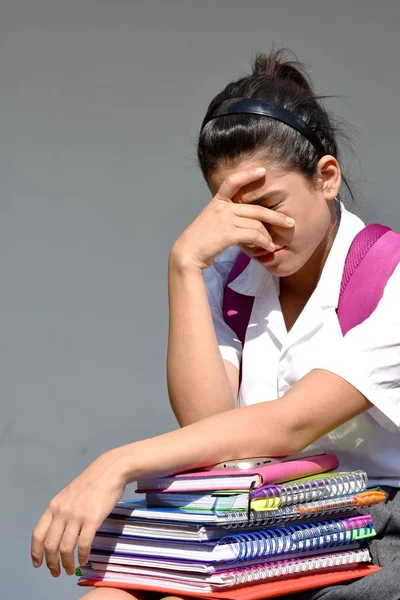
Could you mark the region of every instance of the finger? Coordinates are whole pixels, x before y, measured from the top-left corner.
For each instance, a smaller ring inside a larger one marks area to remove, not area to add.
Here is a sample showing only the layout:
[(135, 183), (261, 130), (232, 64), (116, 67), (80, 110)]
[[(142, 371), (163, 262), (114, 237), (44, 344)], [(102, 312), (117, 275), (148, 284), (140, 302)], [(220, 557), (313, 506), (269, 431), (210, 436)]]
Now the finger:
[(31, 541), (31, 556), (32, 562), (35, 567), (40, 567), (42, 563), (43, 559), (44, 551), (44, 542), (53, 520), (53, 514), (48, 508), (44, 513), (41, 518), (36, 525), (33, 531)]
[(244, 204), (234, 204), (233, 212), (238, 216), (253, 219), (277, 226), (281, 227), (290, 228), (295, 225), (295, 220), (280, 212), (256, 205)]
[(259, 221), (242, 217), (237, 217), (234, 221), (235, 226), (240, 229), (253, 230), (258, 231), (261, 235), (265, 237), (265, 240), (268, 245), (267, 250), (274, 251), (275, 246), (270, 235), (266, 229), (263, 223)]
[(235, 173), (226, 178), (221, 185), (216, 195), (218, 199), (226, 201), (232, 201), (232, 199), (242, 187), (250, 183), (259, 179), (264, 176), (266, 172), (266, 168), (255, 168)]
[(237, 235), (235, 243), (238, 244), (254, 245), (259, 247), (264, 248), (269, 252), (274, 251), (275, 247), (266, 236), (259, 231), (255, 229), (245, 229), (237, 228)]
[(81, 525), (80, 525), (79, 521), (68, 523), (68, 524), (65, 530), (60, 543), (60, 550), (61, 562), (64, 569), (67, 574), (70, 575), (74, 574), (75, 570), (75, 565), (74, 552), (79, 534)]
[(56, 517), (53, 522), (47, 534), (44, 544), (45, 556), (46, 564), (53, 576), (57, 578), (60, 574), (59, 549), (61, 540), (65, 530), (66, 522), (61, 519)]
[(79, 538), (78, 553), (78, 561), (80, 566), (86, 565), (89, 559), (91, 548), (97, 529), (94, 525), (90, 524), (85, 524), (82, 528)]

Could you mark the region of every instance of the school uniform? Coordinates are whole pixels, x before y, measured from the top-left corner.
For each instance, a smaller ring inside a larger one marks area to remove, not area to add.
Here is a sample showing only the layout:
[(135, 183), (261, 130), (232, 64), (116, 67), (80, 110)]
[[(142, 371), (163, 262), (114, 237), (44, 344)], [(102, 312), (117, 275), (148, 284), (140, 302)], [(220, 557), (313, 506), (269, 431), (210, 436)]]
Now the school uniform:
[[(341, 204), (341, 216), (339, 228), (316, 288), (291, 330), (287, 332), (279, 301), (279, 278), (273, 276), (258, 261), (251, 261), (241, 274), (228, 285), (235, 291), (255, 298), (243, 348), (236, 335), (222, 318), (222, 306), (224, 287), (239, 250), (232, 247), (218, 257), (211, 268), (203, 272), (216, 334), (222, 358), (238, 367), (242, 363), (242, 379), (237, 401), (239, 407), (280, 398), (293, 385), (313, 369), (324, 369), (340, 376), (356, 388), (373, 404), (372, 408), (319, 439), (315, 445), (331, 451), (339, 456), (341, 470), (363, 469), (368, 473), (370, 486), (386, 486), (390, 493), (390, 506), (397, 506), (397, 515), (392, 515), (387, 505), (378, 505), (370, 510), (378, 524), (378, 536), (371, 545), (374, 562), (381, 564), (390, 563), (383, 571), (351, 584), (336, 586), (296, 598), (323, 598), (327, 600), (374, 598), (374, 580), (380, 591), (385, 584), (388, 592), (378, 597), (388, 600), (399, 600), (400, 596), (400, 463), (400, 265), (396, 268), (386, 285), (383, 296), (370, 317), (343, 336), (336, 311), (345, 261), (350, 245), (365, 224)], [(393, 531), (380, 540), (389, 524)], [(337, 595), (343, 587), (344, 595)], [(353, 595), (348, 595), (351, 589), (355, 590)]]

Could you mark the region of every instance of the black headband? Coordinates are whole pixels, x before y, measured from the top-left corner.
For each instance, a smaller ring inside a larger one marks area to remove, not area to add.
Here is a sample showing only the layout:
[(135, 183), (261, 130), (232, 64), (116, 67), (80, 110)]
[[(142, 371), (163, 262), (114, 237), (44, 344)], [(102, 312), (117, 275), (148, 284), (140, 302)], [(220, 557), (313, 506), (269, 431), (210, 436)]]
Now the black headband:
[(255, 98), (232, 98), (217, 104), (212, 108), (203, 123), (202, 130), (208, 122), (218, 117), (234, 114), (253, 114), (267, 116), (282, 122), (301, 133), (314, 147), (320, 156), (327, 154), (323, 145), (313, 129), (302, 119), (292, 112), (286, 109), (274, 105), (262, 100)]

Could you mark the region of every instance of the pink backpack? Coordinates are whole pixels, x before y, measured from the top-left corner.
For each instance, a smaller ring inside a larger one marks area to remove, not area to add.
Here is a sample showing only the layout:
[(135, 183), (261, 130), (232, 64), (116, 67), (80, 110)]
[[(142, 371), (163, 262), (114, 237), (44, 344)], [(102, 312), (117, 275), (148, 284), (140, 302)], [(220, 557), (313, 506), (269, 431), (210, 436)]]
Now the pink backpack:
[[(346, 258), (341, 285), (340, 294), (337, 312), (343, 335), (369, 317), (375, 309), (382, 297), (385, 285), (400, 261), (400, 234), (383, 225), (371, 224), (358, 233), (353, 241)], [(236, 279), (249, 263), (251, 259), (242, 251), (238, 256), (230, 272), (224, 289), (223, 306), (223, 317), (225, 321), (237, 335), (239, 340), (244, 344), (247, 327), (249, 322), (254, 301), (254, 297), (240, 294), (228, 287), (229, 283)]]

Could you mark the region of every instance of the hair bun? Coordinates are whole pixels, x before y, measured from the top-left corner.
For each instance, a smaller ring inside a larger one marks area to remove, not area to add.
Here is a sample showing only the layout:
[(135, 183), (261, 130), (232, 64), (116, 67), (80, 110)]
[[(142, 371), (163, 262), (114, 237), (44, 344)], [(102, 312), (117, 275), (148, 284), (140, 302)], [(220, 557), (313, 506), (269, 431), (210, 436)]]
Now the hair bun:
[(289, 80), (308, 92), (312, 91), (312, 84), (302, 64), (297, 59), (293, 53), (285, 49), (281, 49), (269, 54), (257, 54), (253, 60), (252, 71), (252, 75), (263, 75), (281, 80)]

